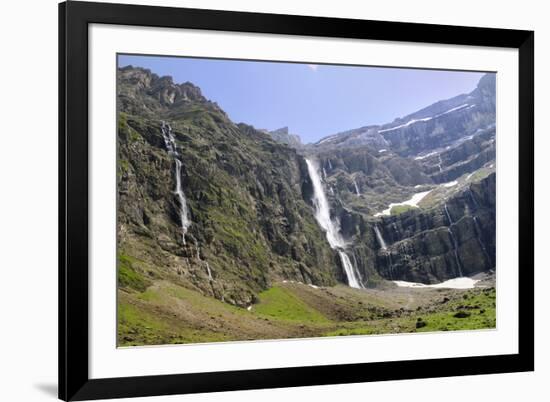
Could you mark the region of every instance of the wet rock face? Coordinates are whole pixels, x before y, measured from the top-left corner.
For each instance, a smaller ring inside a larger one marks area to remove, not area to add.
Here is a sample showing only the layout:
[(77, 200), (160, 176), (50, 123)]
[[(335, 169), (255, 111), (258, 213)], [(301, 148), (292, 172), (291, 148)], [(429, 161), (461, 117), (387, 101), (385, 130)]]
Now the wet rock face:
[(495, 269), (495, 175), (493, 174), (473, 185), (447, 201), (445, 205), (421, 212), (414, 210), (395, 216), (384, 218), (378, 226), (382, 236), (387, 244), (387, 249), (383, 250), (378, 244), (376, 260), (376, 271), (383, 277), (388, 279), (427, 283), (435, 283), (459, 276), (464, 276)]

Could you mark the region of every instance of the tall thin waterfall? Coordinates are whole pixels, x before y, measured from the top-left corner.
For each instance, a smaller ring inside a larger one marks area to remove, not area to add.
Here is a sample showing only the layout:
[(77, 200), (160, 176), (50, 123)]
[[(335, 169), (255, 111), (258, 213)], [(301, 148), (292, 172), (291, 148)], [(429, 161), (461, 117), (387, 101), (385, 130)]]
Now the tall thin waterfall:
[(448, 208), (446, 203), (444, 204), (444, 208), (448, 221), (449, 221), (449, 225), (453, 225), (454, 222), (453, 221), (451, 218)]
[(209, 280), (210, 281), (212, 282), (213, 280), (212, 273), (208, 262), (206, 260), (206, 265), (207, 273)]
[(337, 249), (345, 272), (347, 277), (349, 286), (355, 288), (363, 288), (358, 278), (359, 274), (355, 271), (355, 267), (352, 264), (347, 254), (343, 250)]
[(357, 183), (355, 179), (353, 179), (353, 183), (355, 188), (356, 194), (358, 196), (360, 196), (360, 193)]
[(208, 262), (209, 261), (203, 261), (200, 255), (200, 248), (197, 240), (195, 243), (195, 246), (197, 260), (202, 264), (204, 262), (205, 264), (206, 269), (209, 281), (212, 282), (214, 281), (211, 269)]
[(332, 220), (330, 216), (330, 207), (326, 196), (324, 192), (320, 176), (317, 167), (312, 160), (306, 158), (306, 162), (309, 175), (313, 185), (314, 193), (312, 201), (315, 207), (315, 217), (318, 223), (326, 233), (326, 237), (332, 249), (337, 250), (350, 287), (359, 288), (363, 287), (360, 280), (360, 275), (352, 264), (348, 256), (345, 252), (345, 248), (346, 244), (339, 231), (339, 225)]
[(445, 213), (450, 225), (448, 229), (448, 232), (452, 240), (453, 244), (453, 248), (456, 262), (458, 270), (458, 274), (461, 278), (463, 275), (462, 271), (462, 267), (458, 254), (458, 247), (456, 239), (452, 230), (452, 225), (454, 225), (454, 223), (451, 217), (446, 203), (445, 202), (444, 207)]
[(439, 169), (439, 172), (442, 172), (442, 161), (440, 153), (438, 156), (438, 165), (437, 165)]
[(490, 265), (491, 265), (492, 261), (487, 251), (483, 241), (481, 237), (482, 232), (477, 218), (476, 216), (473, 216), (473, 219), (476, 231), (477, 237), (478, 242), (489, 264)]
[(382, 249), (385, 250), (387, 249), (387, 246), (377, 225), (375, 225), (374, 228), (375, 233), (379, 244)]
[(391, 252), (387, 251), (387, 246), (385, 242), (381, 232), (378, 226), (376, 224), (374, 227), (374, 232), (375, 230), (376, 237), (381, 249), (387, 252), (386, 257), (388, 263), (390, 276), (390, 278), (392, 281), (394, 277), (393, 266), (393, 262), (391, 256)]
[(453, 247), (455, 258), (458, 270), (458, 274), (461, 278), (463, 276), (462, 267), (458, 254), (458, 247), (456, 239), (451, 229), (452, 228), (448, 228), (448, 231), (453, 243)]
[(182, 189), (181, 180), (181, 171), (182, 163), (177, 151), (175, 139), (170, 125), (162, 120), (161, 129), (167, 151), (173, 158), (175, 162), (175, 167), (176, 187), (174, 192), (178, 199), (180, 206), (180, 217), (182, 232), (182, 241), (184, 245), (186, 243), (185, 238), (188, 229), (191, 224), (191, 222), (188, 217), (188, 208), (186, 199)]
[(394, 272), (393, 263), (391, 255), (391, 252), (388, 252), (387, 254), (387, 258), (389, 263), (390, 279), (393, 280), (394, 280), (395, 277)]

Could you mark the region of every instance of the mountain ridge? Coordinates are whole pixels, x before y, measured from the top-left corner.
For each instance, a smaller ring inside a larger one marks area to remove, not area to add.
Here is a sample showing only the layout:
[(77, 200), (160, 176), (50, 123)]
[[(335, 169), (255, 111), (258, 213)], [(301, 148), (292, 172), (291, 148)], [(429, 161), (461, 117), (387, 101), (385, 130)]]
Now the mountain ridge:
[[(455, 267), (455, 255), (463, 255), (467, 247), (474, 256), (495, 251), (491, 245), (481, 247), (471, 212), (473, 205), (468, 200), (468, 210), (460, 212), (452, 199), (466, 193), (473, 183), (466, 175), (481, 169), (485, 172), (480, 181), (494, 174), (494, 168), (487, 167), (494, 158), (494, 128), (485, 128), (468, 139), (466, 135), (491, 117), (490, 79), (484, 80), (476, 96), (486, 102), (481, 117), (468, 110), (458, 111), (457, 115), (467, 113), (456, 124), (454, 113), (443, 113), (448, 125), (458, 124), (457, 132), (467, 121), (477, 123), (457, 137), (462, 142), (424, 157), (409, 156), (412, 148), (398, 150), (378, 132), (365, 136), (374, 140), (340, 146), (331, 142), (323, 146), (290, 146), (288, 128), (266, 132), (243, 123), (235, 124), (219, 106), (204, 97), (199, 88), (190, 83), (175, 84), (171, 77), (160, 77), (145, 68), (125, 67), (118, 71), (119, 142), (119, 255), (136, 259), (129, 275), (167, 279), (236, 305), (247, 306), (255, 302), (258, 293), (280, 280), (297, 280), (319, 286), (348, 281), (336, 249), (332, 250), (314, 217), (312, 184), (305, 162), (308, 155), (319, 161), (324, 189), (331, 207), (331, 215), (347, 240), (351, 259), (368, 286), (377, 286), (385, 280), (399, 279), (431, 283), (455, 277), (457, 269), (435, 269), (433, 264)], [(418, 255), (418, 238), (410, 239), (412, 248), (399, 249), (405, 260), (393, 256), (396, 269), (389, 270), (387, 264), (389, 253), (378, 244), (374, 227), (380, 227), (382, 236), (388, 236), (388, 225), (400, 225), (411, 220), (424, 222), (421, 230), (438, 251)], [(388, 205), (409, 198), (420, 185), (431, 192), (432, 205), (418, 210), (413, 209), (389, 218), (374, 216)], [(178, 227), (179, 206), (174, 194), (174, 174), (181, 175), (181, 185), (188, 204), (191, 223), (183, 245)], [(453, 225), (445, 221), (442, 205), (445, 200), (455, 214), (469, 217), (452, 244), (449, 237), (431, 236)], [(485, 186), (477, 205), (478, 221), (487, 225), (487, 234), (494, 230), (492, 204), (479, 201), (492, 198), (493, 188)], [(162, 134), (162, 123), (167, 120), (173, 129), (175, 148), (182, 166), (175, 171)], [(460, 180), (461, 193), (441, 185), (443, 180)], [(394, 129), (403, 137), (416, 124)], [(442, 110), (463, 99), (456, 97), (454, 103), (439, 105), (437, 110)], [(494, 268), (490, 263), (476, 268), (485, 272)], [(425, 130), (415, 135), (432, 135)], [(376, 143), (383, 140), (387, 149)]]
[[(355, 146), (359, 144), (373, 145), (375, 149), (392, 148), (403, 156), (410, 156), (406, 149), (401, 150), (396, 148), (399, 142), (395, 135), (405, 131), (402, 136), (416, 136), (415, 125), (433, 124), (433, 119), (447, 114), (462, 105), (473, 106), (489, 115), (486, 119), (494, 121), (495, 111), (495, 94), (496, 82), (494, 74), (485, 74), (480, 80), (474, 90), (467, 94), (462, 94), (448, 99), (435, 102), (417, 111), (396, 119), (392, 122), (378, 125), (369, 125), (329, 135), (310, 145), (314, 147), (324, 146)], [(417, 154), (432, 148), (424, 146), (423, 148), (414, 148)], [(388, 138), (385, 134), (391, 131), (397, 131), (397, 133), (391, 133)], [(409, 125), (399, 128), (395, 128), (405, 124)], [(439, 146), (445, 144), (435, 142)], [(461, 125), (462, 132), (466, 130)], [(460, 108), (455, 110), (460, 112)]]

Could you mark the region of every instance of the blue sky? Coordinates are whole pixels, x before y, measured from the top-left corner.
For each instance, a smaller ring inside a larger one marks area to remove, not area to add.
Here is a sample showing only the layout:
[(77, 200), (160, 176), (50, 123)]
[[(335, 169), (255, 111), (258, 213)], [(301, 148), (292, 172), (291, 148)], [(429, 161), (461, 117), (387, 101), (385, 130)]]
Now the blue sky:
[(304, 143), (313, 142), (327, 135), (371, 124), (382, 124), (416, 111), (434, 102), (473, 90), (483, 73), (430, 70), (304, 64), (171, 57), (120, 55), (119, 66), (133, 65), (148, 68), (160, 76), (171, 75), (177, 84), (188, 81), (200, 87), (205, 97), (218, 103), (234, 122), (244, 122), (257, 128), (273, 130), (288, 125), (290, 132), (300, 135)]

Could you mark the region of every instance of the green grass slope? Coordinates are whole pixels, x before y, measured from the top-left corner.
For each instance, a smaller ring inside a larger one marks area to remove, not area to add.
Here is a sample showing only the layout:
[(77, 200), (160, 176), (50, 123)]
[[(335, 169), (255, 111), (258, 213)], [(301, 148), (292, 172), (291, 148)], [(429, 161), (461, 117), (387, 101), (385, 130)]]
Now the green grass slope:
[(485, 329), (496, 328), (495, 293), (494, 287), (476, 288), (469, 290), (390, 288), (383, 290), (356, 290), (343, 286), (316, 288), (298, 283), (280, 283), (260, 293), (258, 302), (249, 309), (237, 307), (203, 295), (199, 291), (176, 285), (167, 281), (155, 281), (144, 291), (129, 287), (120, 289), (118, 295), (118, 346), (129, 346), (293, 338), (443, 331)]

